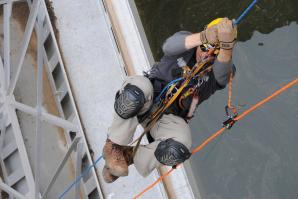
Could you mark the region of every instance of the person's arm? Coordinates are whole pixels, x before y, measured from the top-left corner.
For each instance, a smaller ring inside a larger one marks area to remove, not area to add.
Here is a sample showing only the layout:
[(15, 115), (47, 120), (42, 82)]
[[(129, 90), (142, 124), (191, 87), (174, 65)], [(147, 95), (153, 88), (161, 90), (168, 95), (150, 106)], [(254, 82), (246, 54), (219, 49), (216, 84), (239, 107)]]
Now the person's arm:
[(232, 25), (232, 21), (227, 19), (228, 18), (224, 18), (218, 25), (218, 36), (221, 48), (217, 57), (214, 64), (213, 71), (216, 80), (221, 86), (225, 86), (228, 82), (231, 71), (234, 75), (236, 69), (232, 62), (232, 52), (235, 41), (235, 30)]
[(228, 84), (230, 75), (231, 73), (234, 75), (235, 75), (236, 69), (231, 60), (227, 62), (222, 62), (217, 59), (216, 59), (213, 66), (213, 73), (217, 83), (222, 87), (224, 87)]
[(188, 50), (185, 46), (185, 41), (187, 36), (191, 35), (191, 32), (185, 31), (180, 31), (171, 36), (167, 39), (166, 40), (163, 45), (162, 48), (165, 55), (172, 56), (178, 55)]
[(195, 33), (191, 35), (190, 35), (185, 38), (185, 48), (187, 49), (191, 49), (195, 47), (199, 46), (203, 44), (200, 38), (201, 37), (201, 33)]
[(236, 39), (236, 34), (235, 36), (236, 30), (237, 29), (233, 27), (232, 22), (232, 21), (227, 18), (223, 18), (218, 25), (218, 36), (220, 48), (219, 56), (218, 54), (217, 58), (219, 62), (229, 62), (232, 58), (232, 52)]
[(220, 62), (226, 63), (231, 61), (232, 59), (232, 49), (228, 50), (222, 49), (221, 48), (217, 57), (217, 60)]
[(185, 31), (181, 31), (176, 33), (167, 39), (164, 43), (162, 48), (165, 55), (173, 56), (178, 55), (185, 52), (186, 51), (199, 46), (205, 43), (210, 43), (212, 44), (218, 42), (217, 33), (217, 26), (213, 26), (199, 33), (196, 33), (192, 34), (191, 32)]
[(190, 35), (186, 37), (185, 41), (185, 45), (186, 49), (191, 49), (195, 47), (197, 47), (201, 45), (206, 43), (213, 44), (217, 43), (218, 42), (217, 33), (218, 35), (218, 30), (217, 25), (210, 26), (212, 27), (207, 28), (201, 32)]
[(230, 50), (220, 49), (220, 51), (214, 63), (213, 70), (214, 75), (217, 82), (220, 86), (224, 86), (228, 84), (229, 79), (231, 71), (232, 72), (234, 76), (234, 74), (236, 70), (235, 67), (232, 62), (232, 50)]

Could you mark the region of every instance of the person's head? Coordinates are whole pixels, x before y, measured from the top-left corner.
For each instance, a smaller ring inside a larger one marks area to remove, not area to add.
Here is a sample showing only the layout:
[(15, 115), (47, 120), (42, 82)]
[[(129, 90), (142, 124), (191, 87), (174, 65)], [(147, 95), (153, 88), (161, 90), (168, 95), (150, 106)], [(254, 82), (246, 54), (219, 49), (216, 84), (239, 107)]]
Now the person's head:
[(200, 45), (202, 46), (197, 47), (196, 54), (196, 60), (198, 63), (205, 60), (212, 58), (215, 56), (214, 51), (216, 50), (215, 47), (209, 44), (203, 44), (205, 45)]

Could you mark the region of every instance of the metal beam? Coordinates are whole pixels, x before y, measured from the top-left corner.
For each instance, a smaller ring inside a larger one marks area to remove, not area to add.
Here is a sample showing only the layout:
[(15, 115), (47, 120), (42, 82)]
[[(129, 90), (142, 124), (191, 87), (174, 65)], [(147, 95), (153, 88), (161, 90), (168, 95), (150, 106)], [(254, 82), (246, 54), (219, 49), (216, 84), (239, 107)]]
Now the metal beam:
[[(0, 137), (0, 155), (2, 155), (2, 146), (4, 141), (4, 137), (6, 132), (6, 117), (5, 110), (4, 106), (6, 106), (5, 98), (4, 93), (5, 95), (5, 86), (4, 88), (5, 82), (5, 75), (4, 73), (2, 59), (0, 54), (0, 95), (2, 95), (4, 101), (3, 102), (2, 106), (0, 106), (0, 114), (2, 114), (0, 124), (0, 128), (1, 132)], [(0, 102), (1, 104), (1, 100)]]
[(4, 66), (3, 64), (1, 54), (0, 56), (0, 93), (1, 91), (3, 95), (5, 94), (4, 92), (5, 90), (5, 86), (4, 88), (5, 82), (5, 77)]
[[(80, 174), (81, 174), (82, 158), (83, 147), (84, 147), (83, 143), (79, 142), (77, 145), (76, 152), (77, 150), (76, 159), (76, 178), (74, 179), (79, 179)], [(80, 182), (76, 183), (75, 188), (75, 199), (80, 199), (80, 183), (78, 183)]]
[(0, 126), (1, 124), (0, 129), (1, 127), (0, 131), (1, 129), (0, 140), (0, 156), (2, 156), (2, 149), (3, 145), (6, 132), (6, 115), (3, 115), (3, 117)]
[(26, 25), (24, 36), (22, 43), (19, 57), (17, 63), (17, 67), (16, 74), (9, 87), (8, 92), (9, 95), (12, 95), (19, 77), (20, 73), (26, 53), (30, 40), (34, 26), (37, 16), (41, 0), (34, 0), (31, 11), (30, 10), (29, 18)]
[(21, 165), (19, 165), (20, 167), (22, 166), (24, 171), (25, 177), (26, 175), (26, 180), (29, 192), (27, 195), (30, 199), (33, 198), (34, 194), (34, 180), (31, 167), (27, 153), (23, 138), (18, 119), (17, 117), (15, 108), (11, 106), (8, 106), (8, 116), (10, 120), (12, 127), (13, 136), (14, 136), (17, 147), (18, 145), (19, 156), (21, 161)]
[[(46, 113), (42, 112), (40, 117), (42, 121), (45, 121), (53, 125), (58, 126), (67, 130), (73, 131), (76, 132), (79, 130), (78, 126), (66, 120), (56, 116)], [(10, 103), (13, 106), (17, 109), (31, 115), (36, 117), (37, 115), (37, 110), (29, 106), (16, 101), (12, 99)]]
[(56, 170), (56, 171), (52, 179), (48, 185), (45, 190), (45, 192), (42, 197), (41, 199), (43, 199), (47, 198), (47, 196), (50, 190), (54, 184), (56, 180), (64, 166), (69, 157), (74, 150), (77, 146), (78, 142), (80, 141), (81, 137), (76, 137), (73, 141), (70, 147), (65, 155), (63, 159)]
[(3, 24), (4, 42), (4, 66), (5, 78), (4, 83), (5, 81), (4, 88), (7, 89), (8, 89), (9, 84), (10, 80), (10, 23), (12, 7), (12, 3), (10, 2), (5, 4), (4, 5), (4, 13)]
[(40, 152), (42, 140), (41, 121), (42, 108), (43, 96), (43, 45), (42, 43), (43, 39), (42, 22), (41, 18), (38, 17), (36, 29), (37, 35), (37, 66), (38, 64), (37, 71), (37, 106), (36, 110), (37, 110), (36, 122), (35, 153), (35, 184), (35, 199), (39, 199), (40, 193), (39, 187), (40, 187), (39, 179), (40, 177), (40, 168), (41, 154)]
[(20, 193), (13, 189), (9, 186), (6, 184), (2, 182), (0, 182), (0, 189), (4, 190), (5, 192), (9, 193), (10, 196), (11, 194), (17, 199), (28, 199)]

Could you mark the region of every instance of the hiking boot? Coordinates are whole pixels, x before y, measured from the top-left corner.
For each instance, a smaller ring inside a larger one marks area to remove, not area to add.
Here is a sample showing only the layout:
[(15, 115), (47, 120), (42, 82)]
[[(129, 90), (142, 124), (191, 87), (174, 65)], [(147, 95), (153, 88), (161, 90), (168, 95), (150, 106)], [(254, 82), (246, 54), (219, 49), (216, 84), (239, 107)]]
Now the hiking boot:
[(112, 142), (110, 139), (107, 139), (103, 149), (103, 158), (105, 159), (107, 168), (108, 168), (110, 173), (115, 176), (127, 176), (128, 174), (128, 166), (132, 164), (133, 162), (133, 147), (129, 146), (122, 146)]
[(120, 177), (112, 175), (109, 171), (108, 167), (105, 165), (102, 171), (102, 174), (104, 179), (106, 183), (111, 183), (118, 179)]

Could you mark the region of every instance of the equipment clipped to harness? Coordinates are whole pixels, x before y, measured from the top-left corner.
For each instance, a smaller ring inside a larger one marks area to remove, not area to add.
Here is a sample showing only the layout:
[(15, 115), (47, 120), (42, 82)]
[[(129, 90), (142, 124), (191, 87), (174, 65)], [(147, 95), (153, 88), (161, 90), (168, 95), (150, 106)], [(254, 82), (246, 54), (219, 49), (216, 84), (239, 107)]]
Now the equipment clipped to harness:
[(237, 108), (236, 107), (232, 105), (232, 88), (233, 74), (231, 73), (230, 75), (228, 89), (228, 103), (225, 107), (225, 112), (228, 118), (229, 119), (225, 120), (222, 124), (224, 128), (225, 126), (227, 129), (231, 129), (232, 127), (236, 122), (235, 118), (238, 116)]
[[(185, 73), (187, 74), (186, 78), (181, 77), (172, 81), (162, 90), (161, 94), (157, 97), (159, 99), (155, 102), (157, 105), (156, 110), (153, 111), (150, 115), (150, 119), (142, 134), (132, 143), (138, 142), (134, 148), (134, 154), (133, 152), (134, 156), (140, 144), (142, 138), (145, 134), (149, 132), (152, 127), (156, 122), (158, 120), (180, 95), (184, 88), (186, 88), (189, 84), (192, 79), (198, 75), (203, 74), (207, 70), (209, 70), (210, 66), (206, 66), (209, 64), (208, 60), (198, 63), (192, 68), (190, 73)], [(206, 67), (208, 68), (204, 69)], [(174, 91), (173, 93), (171, 92)]]
[(222, 123), (223, 127), (226, 127), (227, 129), (231, 129), (232, 127), (236, 122), (235, 118), (239, 115), (238, 114), (237, 111), (235, 107), (231, 107), (231, 108), (227, 106), (225, 106), (226, 116), (227, 114), (228, 119), (226, 120)]

